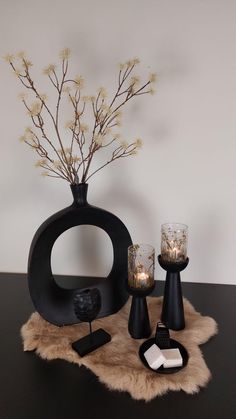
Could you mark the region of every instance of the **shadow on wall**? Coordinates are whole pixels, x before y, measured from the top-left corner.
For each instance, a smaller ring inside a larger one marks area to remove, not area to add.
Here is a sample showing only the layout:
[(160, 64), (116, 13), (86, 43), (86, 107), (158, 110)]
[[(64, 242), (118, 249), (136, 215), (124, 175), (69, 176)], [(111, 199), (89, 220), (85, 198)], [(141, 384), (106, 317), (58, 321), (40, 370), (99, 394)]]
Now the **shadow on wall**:
[(196, 226), (195, 232), (190, 235), (190, 243), (193, 254), (195, 254), (196, 260), (191, 260), (191, 267), (193, 271), (193, 277), (192, 281), (209, 282), (215, 283), (213, 281), (209, 281), (209, 278), (214, 278), (214, 273), (219, 277), (219, 271), (222, 270), (222, 255), (226, 250), (224, 244), (224, 221), (221, 217), (220, 212), (217, 212), (217, 208), (211, 209), (204, 208), (203, 214), (199, 213), (194, 217), (200, 221), (200, 225)]
[[(136, 241), (131, 227), (133, 223), (137, 223), (141, 224), (146, 223), (145, 227), (147, 236), (151, 236), (152, 232), (152, 227), (155, 222), (151, 211), (149, 202), (142, 197), (142, 193), (139, 193), (139, 185), (135, 181), (133, 174), (131, 178), (128, 168), (128, 165), (123, 164), (121, 169), (116, 171), (111, 168), (106, 169), (109, 171), (109, 183), (108, 181), (106, 191), (101, 198), (107, 201), (107, 195), (109, 198), (111, 208), (117, 208), (118, 210), (113, 212), (120, 218), (124, 218), (119, 214), (119, 209), (122, 208), (122, 213), (128, 214), (126, 218), (121, 220), (123, 221), (130, 233), (132, 241)], [(142, 242), (142, 238), (138, 238), (138, 242)], [(132, 185), (136, 185), (135, 189)]]

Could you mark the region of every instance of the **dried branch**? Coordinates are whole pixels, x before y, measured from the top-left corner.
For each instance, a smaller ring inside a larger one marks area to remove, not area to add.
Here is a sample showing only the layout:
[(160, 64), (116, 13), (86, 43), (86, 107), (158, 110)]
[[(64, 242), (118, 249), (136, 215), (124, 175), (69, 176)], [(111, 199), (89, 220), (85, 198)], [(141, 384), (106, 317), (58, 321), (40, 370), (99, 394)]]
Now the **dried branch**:
[[(31, 105), (23, 94), (21, 99), (30, 117), (34, 128), (27, 128), (21, 140), (36, 151), (41, 158), (35, 166), (45, 169), (44, 175), (63, 179), (72, 184), (76, 184), (80, 182), (86, 182), (100, 170), (120, 158), (128, 157), (137, 153), (141, 145), (141, 140), (137, 140), (130, 143), (120, 139), (120, 135), (114, 134), (113, 129), (120, 127), (121, 110), (130, 100), (144, 94), (153, 93), (152, 85), (155, 80), (155, 75), (151, 74), (149, 78), (145, 83), (141, 84), (138, 76), (133, 74), (134, 70), (139, 62), (137, 58), (120, 65), (117, 86), (111, 100), (107, 103), (107, 93), (104, 87), (100, 88), (94, 97), (82, 96), (81, 92), (84, 86), (84, 79), (79, 75), (74, 78), (68, 77), (70, 50), (66, 48), (60, 52), (61, 65), (59, 69), (53, 64), (49, 64), (43, 71), (56, 94), (55, 106), (53, 110), (47, 103), (46, 96), (41, 94), (31, 74), (32, 63), (27, 59), (24, 53), (20, 53), (15, 57), (9, 54), (5, 58), (22, 85), (36, 100)], [(69, 146), (67, 141), (67, 146), (63, 145), (61, 126), (61, 119), (63, 115), (62, 103), (64, 95), (68, 97), (73, 113), (71, 121), (65, 123), (70, 135)], [(95, 170), (91, 171), (91, 165), (96, 152), (109, 147), (111, 148), (111, 157)], [(91, 112), (94, 119), (93, 126), (90, 132), (83, 119), (87, 109)], [(49, 119), (49, 127), (48, 124), (47, 115)]]

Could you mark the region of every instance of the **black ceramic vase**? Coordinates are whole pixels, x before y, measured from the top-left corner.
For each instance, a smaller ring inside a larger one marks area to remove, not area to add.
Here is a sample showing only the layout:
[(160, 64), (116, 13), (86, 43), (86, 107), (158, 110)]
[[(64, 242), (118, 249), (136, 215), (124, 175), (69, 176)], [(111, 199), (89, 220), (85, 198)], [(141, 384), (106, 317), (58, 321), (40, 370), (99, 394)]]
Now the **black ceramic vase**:
[(53, 276), (51, 266), (51, 255), (53, 246), (58, 237), (67, 230), (75, 226), (84, 225), (92, 225), (100, 228), (108, 234), (112, 242), (114, 259), (112, 268), (107, 278), (103, 278), (94, 282), (93, 288), (98, 288), (101, 294), (101, 308), (98, 317), (103, 317), (118, 312), (128, 299), (128, 294), (126, 289), (127, 275), (127, 249), (132, 243), (130, 235), (127, 229), (120, 219), (111, 213), (102, 209), (90, 205), (87, 201), (87, 193), (88, 185), (84, 183), (76, 185), (70, 185), (74, 199), (72, 205), (58, 212), (46, 220), (38, 229), (33, 239), (30, 250), (28, 264), (28, 281), (30, 294), (35, 308), (44, 319), (58, 326), (74, 324), (79, 322), (74, 310), (73, 298), (79, 289), (91, 287), (91, 278), (81, 278), (81, 286), (74, 289), (66, 289), (59, 286), (56, 282)]

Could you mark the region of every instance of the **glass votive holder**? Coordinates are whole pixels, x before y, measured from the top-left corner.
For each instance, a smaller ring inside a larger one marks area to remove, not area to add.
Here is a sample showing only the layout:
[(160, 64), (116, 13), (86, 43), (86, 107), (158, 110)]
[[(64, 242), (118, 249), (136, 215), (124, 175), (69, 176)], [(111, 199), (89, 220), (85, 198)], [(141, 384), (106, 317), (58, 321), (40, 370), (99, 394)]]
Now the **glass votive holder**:
[(143, 291), (148, 290), (154, 287), (154, 278), (155, 256), (155, 249), (151, 245), (143, 244), (135, 244), (128, 247), (128, 285), (131, 289)]
[(188, 229), (188, 225), (177, 223), (166, 223), (161, 226), (161, 257), (164, 262), (174, 263), (178, 263), (186, 261), (187, 255)]

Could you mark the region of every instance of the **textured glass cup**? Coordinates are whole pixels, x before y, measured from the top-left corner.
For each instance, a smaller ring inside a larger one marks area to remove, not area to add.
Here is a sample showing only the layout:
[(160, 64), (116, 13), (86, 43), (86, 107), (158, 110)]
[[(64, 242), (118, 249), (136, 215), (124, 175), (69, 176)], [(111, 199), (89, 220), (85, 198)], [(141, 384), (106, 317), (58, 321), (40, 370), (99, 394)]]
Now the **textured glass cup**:
[(155, 251), (153, 247), (149, 245), (143, 244), (136, 244), (128, 247), (128, 286), (133, 289), (138, 290), (146, 290), (151, 289), (154, 285), (154, 278), (155, 256)]
[(187, 255), (188, 229), (188, 226), (184, 224), (174, 223), (169, 223), (161, 225), (161, 256), (163, 261), (173, 263), (177, 263), (186, 261)]

